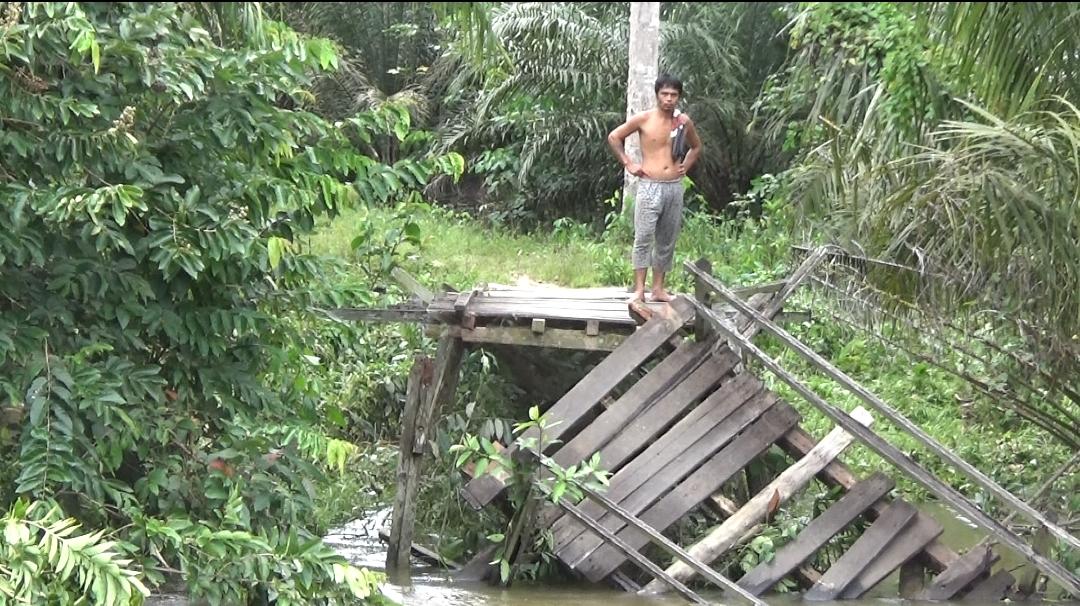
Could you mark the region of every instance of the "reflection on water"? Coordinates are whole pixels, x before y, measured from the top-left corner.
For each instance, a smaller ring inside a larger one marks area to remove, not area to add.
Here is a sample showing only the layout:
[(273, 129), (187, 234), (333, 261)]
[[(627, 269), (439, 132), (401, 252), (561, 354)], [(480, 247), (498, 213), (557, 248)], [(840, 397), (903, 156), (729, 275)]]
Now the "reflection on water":
[[(486, 583), (452, 581), (445, 571), (414, 560), (412, 577), (408, 584), (386, 583), (382, 590), (388, 598), (404, 606), (546, 606), (684, 606), (689, 602), (674, 594), (645, 597), (600, 585), (538, 585), (518, 584), (509, 589), (496, 588)], [(389, 528), (390, 509), (386, 508), (342, 526), (325, 537), (325, 542), (355, 565), (382, 572), (385, 566), (386, 546), (378, 539), (379, 528)], [(896, 572), (864, 599), (835, 602), (804, 602), (799, 595), (770, 595), (765, 598), (771, 606), (790, 606), (797, 603), (804, 606), (915, 606), (912, 602), (896, 598)], [(919, 508), (941, 522), (946, 531), (940, 539), (961, 553), (975, 544), (984, 534), (964, 520), (957, 520), (955, 512), (938, 505), (924, 505)], [(700, 591), (701, 596), (715, 604), (727, 606), (743, 606), (744, 602), (736, 596), (724, 595), (717, 591)], [(154, 597), (149, 603), (154, 606), (189, 606), (186, 600), (173, 596)], [(1024, 563), (1022, 558), (1008, 550), (999, 550), (1009, 570)], [(987, 604), (964, 601), (962, 606), (991, 606)], [(950, 606), (950, 602), (939, 602), (933, 606)], [(1070, 602), (1069, 606), (1080, 606), (1079, 602)], [(1032, 600), (1029, 604), (1038, 605), (1039, 600)], [(992, 602), (996, 606), (1003, 602)]]

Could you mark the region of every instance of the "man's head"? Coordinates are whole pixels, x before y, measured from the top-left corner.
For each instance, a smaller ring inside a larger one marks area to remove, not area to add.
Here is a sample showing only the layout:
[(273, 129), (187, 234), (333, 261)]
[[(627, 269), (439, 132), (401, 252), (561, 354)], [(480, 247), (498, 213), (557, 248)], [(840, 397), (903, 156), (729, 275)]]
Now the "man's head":
[(661, 74), (657, 79), (654, 86), (654, 90), (656, 94), (659, 107), (664, 111), (673, 111), (681, 96), (683, 91), (683, 86), (680, 80), (669, 74)]

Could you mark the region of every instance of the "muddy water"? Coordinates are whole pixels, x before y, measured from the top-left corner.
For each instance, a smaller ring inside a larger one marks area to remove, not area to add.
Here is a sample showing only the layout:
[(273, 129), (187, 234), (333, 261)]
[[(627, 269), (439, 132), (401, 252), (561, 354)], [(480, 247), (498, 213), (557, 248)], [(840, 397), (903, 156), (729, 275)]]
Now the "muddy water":
[[(404, 606), (683, 606), (689, 603), (675, 595), (643, 597), (602, 586), (582, 585), (518, 585), (508, 589), (495, 588), (485, 583), (466, 583), (450, 580), (443, 570), (414, 561), (412, 577), (408, 584), (386, 583), (382, 589), (386, 596)], [(382, 572), (385, 564), (385, 545), (379, 540), (378, 529), (389, 526), (389, 510), (383, 510), (335, 529), (325, 539), (328, 544), (356, 565)], [(803, 606), (906, 606), (906, 602), (896, 598), (896, 573), (863, 599), (838, 602), (804, 602), (799, 595), (771, 595), (766, 597), (771, 606), (792, 606), (797, 603)], [(938, 519), (945, 529), (942, 539), (953, 548), (962, 552), (977, 542), (984, 535), (945, 507), (924, 504), (920, 509)], [(743, 606), (740, 598), (702, 590), (703, 597), (719, 605)], [(187, 601), (177, 597), (164, 597), (152, 601), (153, 606), (188, 606)], [(1002, 552), (1004, 561), (1010, 570), (1022, 565), (1024, 561), (1014, 553)], [(1080, 602), (1040, 602), (1033, 599), (1029, 604), (1044, 606), (1052, 603), (1067, 606), (1080, 606)], [(962, 606), (990, 606), (964, 601)], [(1013, 572), (1017, 576), (1023, 575), (1024, 568)], [(943, 602), (936, 606), (961, 606)]]

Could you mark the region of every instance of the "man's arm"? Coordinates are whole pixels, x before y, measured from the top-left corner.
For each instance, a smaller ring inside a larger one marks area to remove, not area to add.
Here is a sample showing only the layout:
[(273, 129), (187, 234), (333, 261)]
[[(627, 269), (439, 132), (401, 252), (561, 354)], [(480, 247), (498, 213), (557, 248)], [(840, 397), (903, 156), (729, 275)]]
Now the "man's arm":
[(703, 149), (703, 145), (698, 135), (694, 122), (687, 117), (686, 128), (687, 142), (691, 147), (679, 169), (681, 175), (688, 174), (699, 158)]
[(637, 176), (644, 176), (641, 166), (633, 161), (625, 152), (624, 146), (626, 138), (635, 132), (639, 130), (644, 121), (647, 116), (643, 113), (633, 116), (610, 133), (607, 138), (609, 146), (616, 157), (627, 171)]

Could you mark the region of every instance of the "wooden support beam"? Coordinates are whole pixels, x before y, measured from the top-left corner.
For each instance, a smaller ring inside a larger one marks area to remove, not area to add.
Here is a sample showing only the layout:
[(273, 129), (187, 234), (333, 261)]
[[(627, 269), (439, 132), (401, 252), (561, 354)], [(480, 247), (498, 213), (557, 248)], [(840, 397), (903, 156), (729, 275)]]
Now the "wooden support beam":
[(420, 357), (415, 360), (407, 382), (406, 402), (402, 417), (397, 470), (397, 488), (394, 500), (391, 529), (386, 557), (386, 568), (389, 575), (401, 574), (407, 577), (410, 569), (410, 553), (415, 512), (415, 501), (418, 483), (419, 459), (413, 452), (417, 419), (421, 403), (425, 398), (433, 367), (431, 360), (425, 357)]
[(534, 347), (583, 351), (613, 351), (626, 340), (627, 335), (616, 333), (605, 333), (590, 337), (580, 330), (546, 328), (540, 333), (535, 333), (531, 327), (476, 327), (471, 330), (463, 327), (449, 327), (451, 333), (468, 343), (485, 343), (529, 347)]
[[(782, 473), (731, 517), (690, 548), (689, 553), (706, 562), (712, 562), (726, 552), (745, 531), (765, 518), (773, 509), (789, 499), (806, 485), (814, 476), (853, 442), (855, 438), (838, 426), (809, 453)], [(674, 578), (685, 581), (693, 577), (694, 571), (679, 561), (666, 570)], [(861, 425), (869, 426), (874, 421), (867, 410), (859, 408), (852, 413)], [(643, 591), (660, 591), (662, 587), (649, 583)]]
[[(413, 542), (411, 545), (411, 554), (419, 559), (432, 565), (445, 567), (452, 571), (459, 571), (463, 568), (462, 564), (445, 558), (437, 552), (417, 543)], [(390, 543), (390, 533), (383, 529), (379, 529), (379, 537), (383, 542)]]
[(456, 391), (460, 376), (460, 370), (464, 349), (462, 340), (450, 334), (446, 334), (440, 339), (434, 363), (431, 385), (421, 406), (418, 417), (413, 452), (417, 454), (421, 454), (433, 432), (433, 425), (440, 415), (441, 410), (451, 401)]
[[(907, 455), (873, 432), (863, 427), (844, 411), (833, 406), (788, 372), (757, 346), (723, 324), (711, 310), (697, 303), (698, 312), (707, 314), (718, 330), (758, 360), (775, 375), (814, 405), (832, 420), (857, 436), (865, 445), (966, 516), (1022, 555), (1052, 577), (1074, 596), (1080, 596), (1080, 579), (1061, 565), (1038, 554), (1013, 532), (990, 517), (966, 497), (916, 463)], [(705, 280), (723, 297), (782, 341), (812, 358), (821, 358), (753, 309), (743, 304), (724, 286), (706, 276)], [(890, 408), (884, 407), (878, 411), (890, 410), (896, 418), (902, 418)], [(688, 271), (694, 272), (696, 268), (687, 263)], [(1036, 512), (1039, 519), (1046, 519)]]
[(948, 600), (975, 580), (990, 570), (995, 558), (989, 545), (976, 545), (965, 554), (952, 566), (936, 577), (933, 582), (917, 595), (914, 599), (929, 601), (937, 601)]
[[(828, 376), (835, 380), (869, 406), (909, 433), (926, 448), (953, 466), (974, 482), (991, 493), (1011, 508), (1039, 524), (1053, 535), (1075, 549), (1080, 549), (1080, 541), (1032, 507), (1017, 497), (940, 443), (901, 413), (890, 406), (860, 384), (740, 299), (731, 291), (707, 274), (701, 273), (693, 264), (686, 262), (685, 267), (734, 307)], [(1080, 596), (1080, 580), (1074, 576), (1067, 585), (1072, 585), (1077, 591), (1074, 595)]]
[[(694, 332), (696, 340), (703, 341), (708, 339), (713, 331), (710, 325), (703, 316), (695, 316)], [(709, 306), (710, 292), (707, 286), (699, 279), (695, 279), (695, 298)], [(700, 258), (696, 263), (697, 266), (703, 273), (711, 275), (712, 269), (711, 262), (704, 258)]]
[(531, 329), (534, 334), (544, 334), (546, 327), (546, 323), (545, 319), (541, 318), (534, 318), (531, 323)]

